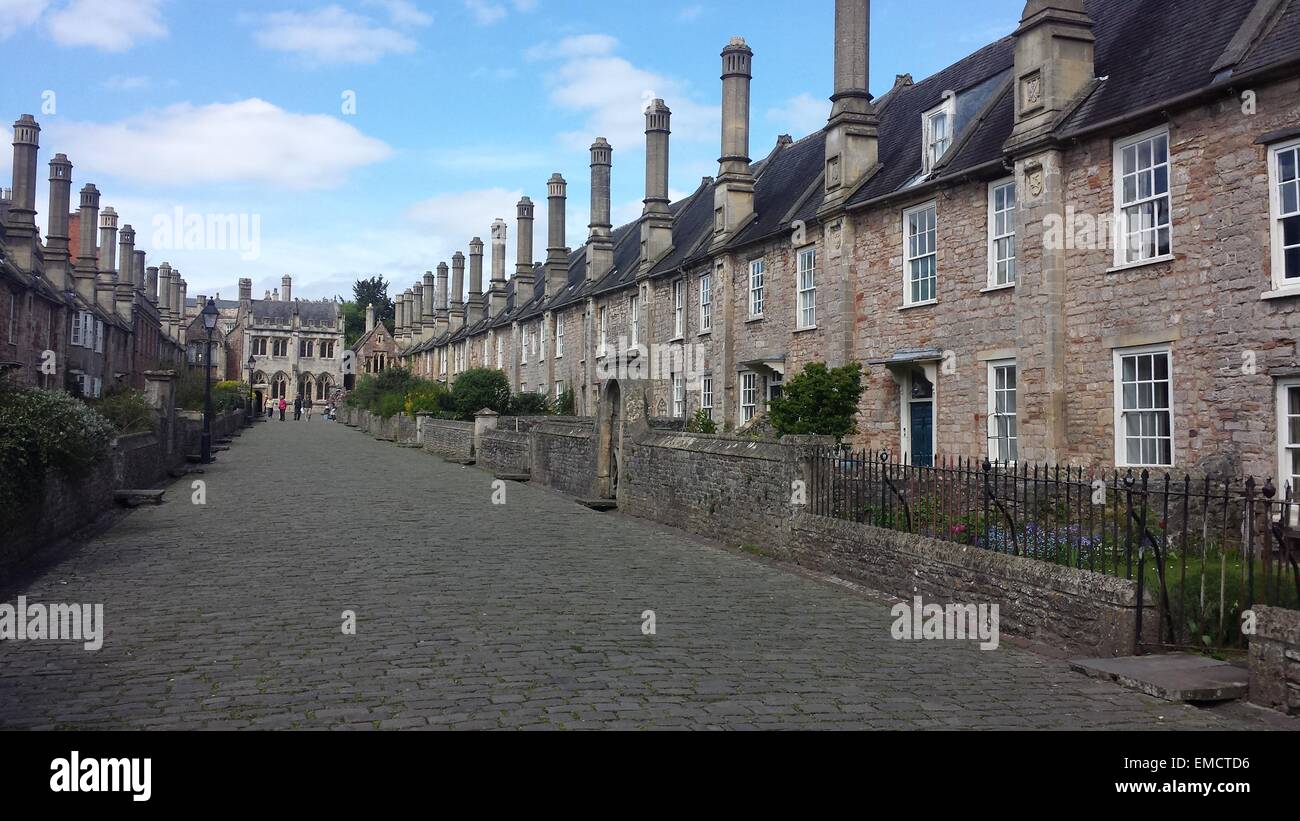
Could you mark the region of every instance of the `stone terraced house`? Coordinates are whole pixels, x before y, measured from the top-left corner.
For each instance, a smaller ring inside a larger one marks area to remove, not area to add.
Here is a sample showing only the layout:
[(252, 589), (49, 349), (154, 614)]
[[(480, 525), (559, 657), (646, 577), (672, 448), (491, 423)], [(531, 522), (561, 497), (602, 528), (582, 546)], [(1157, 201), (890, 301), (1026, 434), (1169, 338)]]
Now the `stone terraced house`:
[(813, 361), (862, 364), (866, 384), (855, 442), (922, 464), (943, 456), (1256, 474), (1294, 483), (1300, 476), (1300, 316), (1300, 0), (1229, 0), (1177, 4), (1154, 0), (1029, 0), (1017, 30), (918, 83), (903, 73), (881, 97), (869, 94), (869, 0), (836, 0), (834, 88), (825, 128), (799, 140), (782, 136), (763, 158), (751, 158), (748, 119), (753, 50), (738, 37), (722, 50), (722, 142), (719, 172), (679, 203), (667, 198), (670, 108), (660, 99), (647, 108), (646, 206), (639, 221), (611, 227), (608, 188), (614, 150), (601, 138), (591, 148), (590, 240), (576, 251), (564, 247), (567, 184), (559, 173), (548, 181), (549, 236), (545, 262), (533, 260), (533, 202), (518, 205), (519, 259), (512, 279), (505, 279), (505, 223), (493, 224), (493, 281), (482, 291), (482, 243), (472, 243), (468, 304), (459, 253), (449, 289), (445, 263), (400, 298), (396, 336), (403, 362), (444, 381), (481, 364), (505, 370), (515, 391), (576, 392), (578, 415), (594, 416), (604, 380), (634, 366), (651, 380), (651, 415), (685, 417), (704, 407), (725, 430), (753, 425), (785, 382)]
[(135, 248), (136, 234), (131, 225), (118, 225), (118, 214), (109, 206), (100, 211), (101, 192), (91, 183), (81, 188), (78, 211), (71, 212), (73, 165), (63, 153), (49, 160), (49, 205), (44, 238), (37, 227), (36, 190), (40, 127), (32, 115), (22, 115), (14, 124), (12, 187), (0, 190), (0, 367), (24, 384), (69, 389), (88, 397), (100, 397), (116, 388), (146, 388), (146, 371), (183, 362), (185, 342), (179, 307), (184, 302), (185, 282), (165, 263), (160, 267), (146, 266), (146, 252)]

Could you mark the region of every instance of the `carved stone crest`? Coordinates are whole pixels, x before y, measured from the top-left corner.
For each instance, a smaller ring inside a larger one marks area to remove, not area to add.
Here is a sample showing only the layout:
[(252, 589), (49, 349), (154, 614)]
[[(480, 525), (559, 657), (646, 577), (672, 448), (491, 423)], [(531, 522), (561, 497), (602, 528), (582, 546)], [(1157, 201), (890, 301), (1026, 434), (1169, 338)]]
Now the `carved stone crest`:
[(1029, 110), (1039, 107), (1042, 101), (1042, 79), (1040, 73), (1036, 72), (1022, 79), (1022, 109)]
[(1044, 190), (1044, 172), (1042, 166), (1037, 166), (1027, 170), (1026, 175), (1026, 180), (1029, 192), (1035, 198), (1041, 196)]

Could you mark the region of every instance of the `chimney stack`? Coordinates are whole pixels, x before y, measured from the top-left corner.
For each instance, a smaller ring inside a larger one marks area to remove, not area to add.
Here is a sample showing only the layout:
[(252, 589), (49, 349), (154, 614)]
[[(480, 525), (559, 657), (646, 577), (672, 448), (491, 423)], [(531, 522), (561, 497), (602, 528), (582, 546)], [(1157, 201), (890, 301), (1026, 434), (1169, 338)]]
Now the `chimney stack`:
[(440, 336), (449, 330), (448, 276), (448, 264), (442, 261), (437, 267), (437, 301), (435, 313), (435, 325), (436, 335)]
[(566, 286), (568, 277), (569, 255), (566, 240), (567, 183), (561, 174), (557, 172), (548, 180), (548, 251), (546, 264), (544, 293), (547, 299), (554, 297)]
[(375, 311), (375, 307), (373, 303), (367, 305), (365, 319), (365, 332), (368, 334), (374, 330), (376, 318)]
[(424, 305), (426, 298), (432, 299), (432, 294), (425, 295), (422, 280), (417, 280), (412, 289), (413, 299), (411, 310), (411, 330), (413, 339), (419, 339), (423, 337)]
[(142, 250), (134, 250), (135, 266), (133, 280), (135, 290), (142, 295), (146, 294), (146, 252)]
[(532, 288), (534, 277), (534, 262), (533, 258), (534, 244), (533, 232), (534, 220), (534, 203), (525, 195), (517, 205), (517, 261), (515, 277), (516, 281), (516, 302), (519, 306), (532, 299)]
[(492, 257), (492, 268), (489, 301), (489, 316), (496, 317), (505, 309), (507, 292), (507, 285), (505, 268), (506, 262), (507, 223), (498, 217), (491, 226)]
[(133, 227), (128, 224), (123, 226), (118, 236), (119, 248), (119, 274), (114, 288), (116, 308), (119, 316), (129, 321), (132, 317), (135, 289), (134, 277), (135, 259), (135, 233)]
[[(251, 278), (241, 278), (239, 281), (239, 299), (241, 303), (252, 303), (252, 282)], [(250, 307), (246, 304), (242, 307)]]
[(69, 290), (73, 287), (70, 277), (70, 246), (69, 217), (73, 166), (64, 154), (58, 154), (49, 162), (49, 209), (45, 256), (46, 272), (49, 279), (61, 290)]
[(832, 114), (825, 129), (825, 208), (838, 207), (878, 161), (878, 122), (869, 88), (870, 0), (836, 0), (835, 23), (835, 70)]
[(289, 274), (282, 277), (282, 285), (281, 290), (284, 302), (292, 302), (292, 278)]
[(672, 219), (668, 194), (669, 142), (671, 130), (671, 111), (662, 99), (655, 99), (646, 110), (646, 194), (641, 225), (641, 248), (640, 273), (645, 274), (672, 245)]
[(9, 251), (20, 269), (30, 271), (35, 269), (35, 252), (38, 236), (35, 220), (36, 211), (35, 205), (40, 126), (32, 115), (24, 114), (14, 124), (12, 173), (13, 177), (13, 188), (6, 216)]
[(433, 338), (435, 327), (435, 304), (437, 297), (435, 279), (432, 271), (426, 271), (423, 277), (422, 328), (422, 335), (424, 339)]
[(74, 274), (77, 293), (86, 301), (93, 304), (95, 300), (95, 289), (98, 266), (96, 238), (96, 228), (98, 221), (100, 194), (93, 184), (88, 184), (80, 191), (80, 207), (78, 217), (78, 226), (79, 248)]
[(465, 282), (465, 269), (466, 259), (463, 253), (459, 251), (453, 256), (452, 267), (452, 282), (450, 300), (450, 324), (453, 331), (458, 330), (465, 325), (464, 286)]
[(1006, 148), (1022, 153), (1036, 148), (1047, 136), (1069, 104), (1095, 77), (1093, 21), (1086, 12), (1084, 0), (1028, 0), (1015, 36), (1014, 74), (1016, 81), (1015, 123)]
[(480, 237), (474, 237), (470, 244), (469, 294), (467, 305), (467, 323), (472, 325), (484, 318), (485, 300), (483, 292), (483, 276), (484, 244)]
[(164, 332), (168, 332), (172, 306), (172, 268), (168, 262), (163, 262), (158, 270), (157, 300), (160, 314), (162, 328)]
[(611, 194), (612, 148), (604, 137), (599, 137), (591, 147), (591, 217), (587, 250), (586, 280), (590, 282), (603, 278), (613, 267), (614, 246), (612, 237)]
[(151, 266), (146, 269), (146, 284), (145, 293), (150, 302), (156, 306), (158, 305), (159, 275), (159, 268), (155, 266)]
[(114, 311), (114, 286), (117, 280), (116, 267), (118, 216), (112, 207), (107, 207), (100, 211), (98, 261), (98, 269), (96, 281), (96, 303), (106, 311)]
[(730, 235), (753, 215), (755, 182), (750, 167), (749, 147), (750, 113), (750, 90), (752, 78), (752, 51), (741, 37), (735, 37), (722, 51), (723, 106), (722, 117), (722, 152), (719, 175), (715, 184), (715, 244)]

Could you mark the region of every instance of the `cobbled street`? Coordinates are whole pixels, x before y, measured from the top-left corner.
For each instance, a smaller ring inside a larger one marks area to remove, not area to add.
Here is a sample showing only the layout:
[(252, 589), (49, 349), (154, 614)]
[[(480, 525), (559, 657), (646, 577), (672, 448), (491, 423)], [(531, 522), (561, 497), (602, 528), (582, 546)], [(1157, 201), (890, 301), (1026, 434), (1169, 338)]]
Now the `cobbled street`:
[[(0, 726), (7, 728), (345, 729), (802, 728), (887, 729), (964, 728), (1229, 728), (1259, 726), (1246, 707), (1209, 711), (1166, 703), (1070, 673), (1065, 663), (1010, 646), (983, 653), (973, 643), (893, 641), (888, 602), (624, 516), (594, 513), (547, 489), (509, 484), (506, 505), (492, 505), (492, 476), (318, 420), (262, 423), (242, 437), (203, 475), (172, 484), (166, 505), (128, 512), (105, 534), (70, 551), (0, 601), (103, 603), (108, 628), (102, 650), (87, 653), (79, 643), (9, 642), (0, 643)], [(207, 505), (191, 504), (191, 480), (206, 481)], [(642, 635), (642, 612), (654, 610), (658, 635)], [(343, 635), (342, 613), (356, 612), (357, 635)]]

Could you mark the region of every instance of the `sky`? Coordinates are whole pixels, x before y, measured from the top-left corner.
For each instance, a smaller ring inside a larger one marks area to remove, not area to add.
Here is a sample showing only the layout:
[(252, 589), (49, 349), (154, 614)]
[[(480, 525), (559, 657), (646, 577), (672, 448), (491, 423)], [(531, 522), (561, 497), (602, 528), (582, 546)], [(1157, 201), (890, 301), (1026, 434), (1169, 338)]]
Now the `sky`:
[[(589, 146), (600, 135), (614, 145), (613, 208), (616, 225), (636, 219), (644, 196), (644, 104), (658, 96), (674, 111), (669, 186), (675, 199), (689, 194), (718, 169), (721, 48), (734, 36), (744, 37), (754, 51), (750, 152), (756, 160), (770, 152), (780, 134), (804, 137), (825, 125), (833, 76), (833, 1), (794, 4), (772, 0), (657, 0), (653, 3), (579, 0), (0, 0), (0, 52), (6, 60), (0, 114), (6, 123), (32, 113), (42, 125), (39, 178), (56, 152), (69, 155), (75, 191), (92, 181), (148, 253), (149, 266), (167, 261), (181, 270), (190, 293), (236, 298), (238, 278), (252, 277), (257, 298), (292, 274), (296, 298), (350, 298), (355, 279), (379, 274), (404, 289), (478, 236), (486, 240), (497, 216), (509, 223), (508, 272), (514, 265), (515, 202), (526, 194), (538, 204), (534, 259), (545, 258), (545, 181), (557, 170), (569, 180), (566, 234), (572, 248), (585, 242), (589, 213)], [(876, 0), (872, 4), (871, 91), (882, 95), (901, 72), (920, 80), (1015, 29), (1024, 0), (931, 0), (919, 14), (914, 0)], [(0, 185), (9, 185), (12, 149), (6, 140), (0, 150)], [(46, 226), (49, 193), (43, 182), (38, 192), (38, 224)]]

